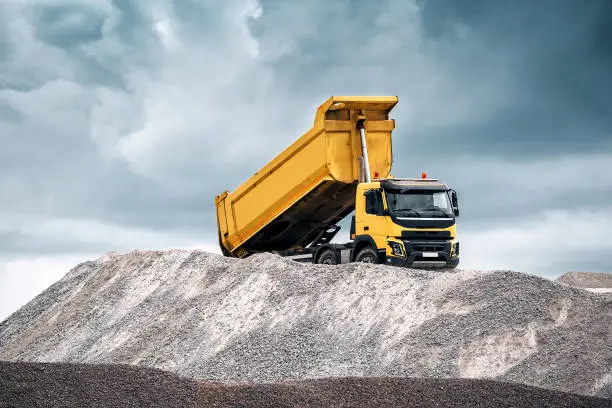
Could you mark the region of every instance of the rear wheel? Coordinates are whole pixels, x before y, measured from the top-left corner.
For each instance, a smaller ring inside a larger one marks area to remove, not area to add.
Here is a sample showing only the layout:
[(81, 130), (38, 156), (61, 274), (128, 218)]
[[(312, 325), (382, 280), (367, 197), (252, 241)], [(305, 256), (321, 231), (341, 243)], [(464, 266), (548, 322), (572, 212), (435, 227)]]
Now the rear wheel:
[(371, 247), (365, 247), (359, 251), (355, 259), (356, 262), (373, 263), (375, 264), (378, 263), (378, 255), (376, 251)]
[(317, 263), (322, 264), (334, 265), (337, 264), (336, 254), (330, 249), (325, 249), (318, 258)]

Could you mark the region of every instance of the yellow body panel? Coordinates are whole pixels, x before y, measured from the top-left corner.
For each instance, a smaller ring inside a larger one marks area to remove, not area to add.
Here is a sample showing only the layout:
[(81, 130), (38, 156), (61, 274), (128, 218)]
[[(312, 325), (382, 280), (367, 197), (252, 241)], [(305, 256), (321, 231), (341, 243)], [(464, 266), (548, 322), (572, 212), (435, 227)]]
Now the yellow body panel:
[(356, 219), (355, 228), (356, 235), (369, 235), (374, 241), (377, 248), (385, 248), (387, 244), (387, 237), (390, 236), (388, 225), (388, 217), (385, 217), (372, 214), (367, 214), (365, 208), (365, 203), (364, 194), (367, 190), (380, 188), (380, 182), (372, 182), (368, 183), (360, 183), (357, 189), (356, 197), (355, 210)]
[[(266, 239), (261, 235), (255, 236), (288, 210), (299, 211), (301, 200), (307, 198), (323, 206), (337, 205), (340, 212), (352, 206), (355, 197), (345, 193), (338, 199), (345, 202), (334, 202), (334, 193), (323, 193), (345, 188), (339, 185), (352, 185), (360, 180), (361, 168), (359, 159), (362, 155), (360, 137), (356, 125), (357, 120), (365, 118), (365, 124), (371, 177), (389, 177), (392, 163), (391, 135), (395, 125), (388, 115), (397, 102), (397, 96), (354, 97), (334, 96), (325, 101), (317, 110), (313, 127), (231, 193), (226, 191), (216, 197), (217, 219), (221, 247), (229, 254), (242, 257), (248, 253), (249, 238)], [(308, 213), (313, 224), (329, 222), (333, 216), (320, 212)]]

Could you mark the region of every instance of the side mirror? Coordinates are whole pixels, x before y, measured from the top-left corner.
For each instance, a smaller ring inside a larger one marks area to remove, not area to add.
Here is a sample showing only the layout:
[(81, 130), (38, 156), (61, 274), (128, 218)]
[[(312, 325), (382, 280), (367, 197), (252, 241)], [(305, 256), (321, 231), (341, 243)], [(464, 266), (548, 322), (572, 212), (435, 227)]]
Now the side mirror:
[(453, 211), (455, 216), (459, 216), (459, 211), (457, 194), (455, 190), (450, 190), (451, 196), (451, 200)]

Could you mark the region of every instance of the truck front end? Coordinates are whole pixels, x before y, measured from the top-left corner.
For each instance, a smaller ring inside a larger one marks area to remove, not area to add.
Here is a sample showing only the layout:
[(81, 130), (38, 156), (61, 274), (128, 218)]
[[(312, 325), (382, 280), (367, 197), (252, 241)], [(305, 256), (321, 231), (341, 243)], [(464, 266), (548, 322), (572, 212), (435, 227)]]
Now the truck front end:
[(375, 179), (370, 182), (362, 183), (358, 186), (354, 231), (352, 236), (355, 241), (351, 259), (358, 262), (374, 262), (397, 266), (414, 267), (434, 267), (455, 268), (459, 263), (459, 244), (456, 231), (456, 218), (459, 214), (458, 202), (456, 192), (436, 179), (427, 179), (425, 173), (421, 179)]
[(392, 179), (382, 180), (380, 184), (384, 195), (385, 213), (388, 217), (388, 236), (385, 254), (385, 264), (401, 266), (439, 266), (449, 268), (455, 268), (459, 262), (459, 244), (456, 231), (456, 218), (459, 214), (456, 192), (435, 179), (427, 179), (424, 174), (422, 179)]

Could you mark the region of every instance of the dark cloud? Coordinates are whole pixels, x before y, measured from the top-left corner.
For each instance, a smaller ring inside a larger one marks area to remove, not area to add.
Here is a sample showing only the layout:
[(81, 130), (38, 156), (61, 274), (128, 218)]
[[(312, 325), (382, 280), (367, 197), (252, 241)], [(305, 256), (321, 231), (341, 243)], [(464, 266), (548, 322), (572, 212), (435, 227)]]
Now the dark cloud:
[(102, 27), (105, 20), (105, 15), (97, 11), (92, 7), (85, 4), (79, 5), (51, 5), (47, 7), (37, 9), (38, 12), (35, 21), (35, 34), (40, 41), (60, 48), (69, 49), (81, 44), (101, 39), (102, 37)]
[[(608, 80), (612, 67), (612, 3), (605, 1), (579, 3), (570, 1), (514, 2), (466, 1), (460, 4), (431, 0), (424, 3), (423, 14), (423, 28), (425, 33), (442, 45), (441, 49), (462, 71), (476, 68), (502, 58), (511, 76), (511, 89), (490, 88), (491, 93), (504, 92), (508, 94), (506, 106), (484, 123), (474, 122), (458, 128), (443, 128), (436, 130), (443, 138), (454, 141), (445, 146), (452, 149), (506, 156), (510, 154), (540, 156), (571, 153), (576, 151), (596, 152), (605, 147), (609, 152), (609, 130), (612, 126), (612, 82)], [(466, 59), (462, 53), (468, 46), (466, 39), (457, 34), (457, 27), (466, 27), (468, 40), (477, 40), (482, 51), (477, 59)], [(421, 138), (426, 138), (429, 132), (424, 132)]]
[(397, 149), (425, 150), (434, 141), (440, 153), (490, 154), (505, 157), (516, 155), (548, 156), (579, 151), (594, 152), (609, 148), (609, 130), (612, 125), (612, 82), (607, 79), (611, 71), (612, 4), (604, 0), (583, 5), (573, 2), (513, 2), (471, 1), (451, 4), (441, 1), (423, 1), (422, 13), (416, 15), (410, 3), (382, 2), (376, 4), (339, 2), (323, 8), (312, 5), (299, 5), (292, 14), (288, 10), (295, 7), (272, 1), (263, 1), (263, 17), (250, 23), (251, 29), (261, 41), (263, 55), (270, 57), (280, 83), (297, 94), (318, 98), (324, 93), (383, 93), (400, 95), (400, 102), (396, 115), (399, 123)]

